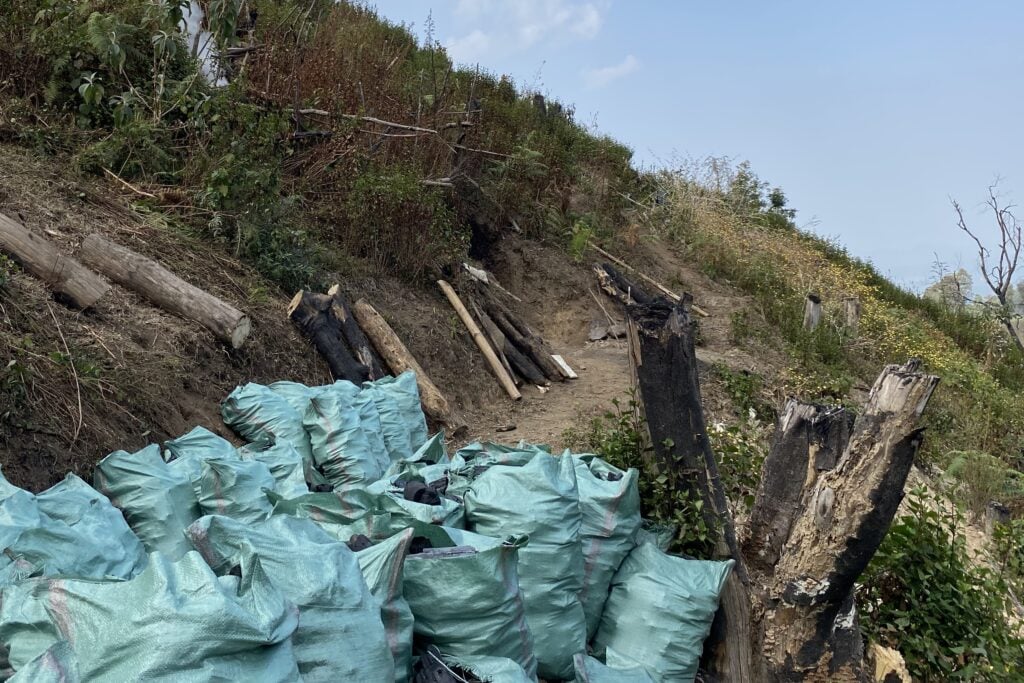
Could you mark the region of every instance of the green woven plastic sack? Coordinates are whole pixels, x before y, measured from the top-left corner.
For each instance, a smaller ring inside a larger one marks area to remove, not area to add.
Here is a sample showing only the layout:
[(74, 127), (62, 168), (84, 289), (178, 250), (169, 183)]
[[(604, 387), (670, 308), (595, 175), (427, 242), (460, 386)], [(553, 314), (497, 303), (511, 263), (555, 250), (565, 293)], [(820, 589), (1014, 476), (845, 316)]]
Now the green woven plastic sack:
[(171, 559), (178, 559), (192, 548), (184, 536), (184, 529), (202, 514), (188, 471), (170, 466), (161, 458), (159, 446), (153, 444), (133, 454), (118, 450), (101, 460), (94, 470), (94, 487), (110, 499), (112, 504), (122, 512), (129, 525), (149, 552), (159, 551)]
[(128, 526), (123, 517), (106, 498), (72, 473), (63, 481), (37, 496), (15, 487), (0, 476), (0, 546), (5, 550), (0, 556), (0, 586), (11, 584), (33, 575), (50, 576), (67, 575), (94, 578), (112, 577), (129, 578), (141, 572), (147, 561), (143, 546)]
[(661, 524), (647, 519), (641, 519), (641, 527), (637, 534), (637, 544), (644, 543), (651, 543), (664, 552), (668, 552), (679, 531), (678, 525)]
[(625, 660), (648, 670), (656, 680), (673, 681), (691, 681), (695, 678), (703, 646), (719, 603), (719, 597), (734, 561), (717, 562), (685, 559), (666, 554), (650, 543), (643, 543), (635, 548), (623, 563), (613, 580), (611, 590), (594, 643), (594, 650), (599, 655), (608, 649), (616, 652)]
[(427, 424), (421, 406), (415, 375), (412, 371), (407, 371), (396, 377), (387, 377), (363, 384), (363, 393), (374, 402), (378, 411), (382, 434), (390, 461), (408, 460), (428, 438)]
[(512, 537), (504, 541), (460, 530), (424, 525), (414, 525), (414, 535), (428, 537), (435, 548), (469, 547), (472, 551), (451, 556), (429, 552), (408, 555), (404, 567), (404, 593), (415, 618), (414, 629), (417, 637), (435, 645), (443, 652), (456, 658), (490, 656), (508, 658), (517, 663), (534, 681), (537, 669), (532, 637), (526, 619), (517, 570), (518, 556), (526, 542), (525, 537)]
[(225, 458), (232, 459), (237, 458), (234, 445), (225, 439), (198, 425), (183, 436), (164, 442), (165, 459), (169, 460), (178, 458), (193, 457), (203, 460), (214, 458)]
[(282, 443), (273, 445), (257, 442), (242, 447), (237, 450), (237, 454), (240, 459), (260, 462), (267, 466), (275, 481), (274, 491), (287, 498), (300, 496), (310, 492), (305, 479), (303, 462), (301, 456), (290, 443)]
[(267, 387), (257, 384), (249, 383), (236, 388), (221, 404), (221, 412), (224, 422), (240, 436), (250, 442), (289, 443), (296, 449), (306, 462), (312, 462), (312, 454), (309, 439), (303, 426), (303, 416), (286, 400)]
[(627, 665), (622, 668), (603, 663), (598, 660), (583, 653), (579, 653), (574, 657), (575, 675), (575, 683), (657, 683), (643, 667), (632, 665)]
[[(445, 445), (443, 432), (438, 432), (417, 449), (409, 459), (393, 461), (389, 466), (385, 474), (385, 478), (419, 476), (424, 469), (441, 466), (441, 472), (446, 472), (450, 461)], [(424, 474), (424, 479), (428, 480)]]
[(267, 495), (267, 491), (273, 491), (276, 483), (268, 467), (259, 461), (228, 460), (204, 461), (199, 484), (199, 504), (204, 515), (214, 514), (228, 516), (244, 522), (255, 523), (266, 519), (271, 515), (273, 507)]
[(583, 558), (580, 539), (581, 518), (574, 460), (570, 457), (555, 457), (541, 451), (523, 466), (493, 465), (476, 479), (465, 496), (467, 526), (472, 531), (494, 537), (503, 537), (513, 534), (527, 534), (531, 542), (519, 552), (519, 578), (525, 602), (527, 620), (536, 636), (536, 652), (539, 675), (544, 678), (569, 679), (574, 675), (572, 659), (574, 655), (585, 650), (587, 641), (586, 620), (579, 596), (583, 586)]
[[(40, 512), (50, 519), (43, 526), (52, 526), (55, 521), (67, 525), (73, 536), (72, 547), (52, 548), (53, 554), (69, 559), (78, 557), (74, 566), (65, 566), (60, 573), (85, 578), (109, 577), (127, 579), (139, 574), (148, 562), (144, 547), (121, 514), (106, 497), (74, 474), (68, 474), (64, 480), (36, 496), (35, 500)], [(11, 552), (18, 553), (18, 544), (1, 541)], [(82, 561), (91, 555), (96, 561)]]
[(372, 437), (381, 433), (364, 425), (364, 419), (369, 419), (367, 414), (375, 414), (376, 406), (352, 384), (341, 382), (313, 393), (302, 422), (309, 436), (315, 464), (333, 486), (369, 483), (381, 478), (389, 462), (387, 452), (379, 445), (375, 445)]
[(82, 680), (99, 683), (149, 680), (241, 681), (291, 682), (300, 680), (290, 641), (298, 622), (297, 610), (272, 584), (258, 563), (244, 569), (242, 577), (217, 577), (197, 553), (190, 552), (174, 563), (160, 553), (151, 554), (147, 569), (130, 581), (102, 581), (78, 579), (34, 579), (3, 589), (0, 605), (0, 641), (9, 648), (9, 660), (16, 672), (62, 639), (68, 642), (74, 651)]
[(358, 563), (371, 594), (378, 604), (387, 639), (395, 664), (395, 683), (403, 683), (409, 679), (412, 664), (413, 614), (404, 596), (403, 581), (403, 567), (413, 536), (413, 529), (407, 529), (397, 535), (356, 553)]
[(334, 681), (364, 681), (368, 683), (394, 683), (394, 665), (382, 623), (379, 603), (370, 595), (354, 553), (309, 521), (285, 516), (275, 516), (264, 522), (250, 525), (222, 516), (207, 516), (197, 521), (187, 532), (192, 543), (216, 573), (226, 574), (237, 564), (245, 568), (257, 561), (275, 587), (299, 608), (298, 626), (292, 640), (299, 671), (307, 683)]
[(583, 587), (579, 595), (586, 617), (588, 640), (596, 633), (612, 579), (619, 566), (636, 544), (636, 536), (641, 524), (640, 503), (637, 480), (638, 474), (635, 469), (621, 470), (595, 456), (572, 456), (567, 453), (561, 457), (574, 457), (582, 524), (580, 536), (584, 560), (583, 573)]
[(22, 667), (15, 675), (7, 680), (11, 683), (81, 683), (82, 679), (80, 675), (77, 658), (72, 647), (67, 641), (62, 640), (55, 643), (42, 653)]

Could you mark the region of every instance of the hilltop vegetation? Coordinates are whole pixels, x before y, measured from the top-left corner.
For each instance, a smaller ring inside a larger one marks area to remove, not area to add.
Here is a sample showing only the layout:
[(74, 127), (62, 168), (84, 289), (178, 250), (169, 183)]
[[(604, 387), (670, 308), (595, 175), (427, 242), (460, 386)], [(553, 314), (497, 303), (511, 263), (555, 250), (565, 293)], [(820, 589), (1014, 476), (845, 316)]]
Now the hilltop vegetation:
[[(238, 54), (223, 65), (227, 85), (212, 86), (180, 26), (189, 4), (180, 0), (44, 0), (5, 4), (0, 20), (0, 138), (67, 162), (72, 173), (114, 176), (134, 193), (134, 209), (165, 229), (209, 242), (252, 265), (288, 294), (300, 287), (323, 288), (341, 273), (397, 275), (416, 285), (470, 257), (486, 259), (493, 245), (514, 232), (580, 256), (588, 240), (662, 240), (682, 250), (708, 274), (750, 293), (756, 306), (731, 321), (737, 346), (761, 345), (765, 321), (782, 339), (789, 367), (779, 368), (774, 398), (790, 395), (853, 406), (882, 365), (917, 357), (943, 381), (928, 409), (921, 465), (943, 473), (946, 492), (974, 517), (993, 499), (1019, 512), (1024, 508), (1024, 356), (987, 312), (903, 290), (835, 243), (799, 229), (782, 190), (768, 186), (747, 165), (714, 158), (646, 174), (633, 168), (630, 149), (577, 123), (571, 107), (520, 89), (509, 78), (453, 65), (442, 46), (380, 19), (371, 9), (347, 3), (251, 0), (242, 15), (237, 0), (209, 0), (204, 25), (215, 52)], [(965, 652), (960, 632), (919, 632), (901, 621), (909, 611), (946, 621), (965, 613), (960, 602), (930, 603), (924, 590), (901, 612), (874, 612), (868, 628), (905, 652), (919, 676), (996, 677), (1020, 662), (1020, 644), (1007, 629), (983, 633), (979, 642), (999, 645), (999, 653)], [(949, 531), (918, 506), (913, 520), (903, 520), (874, 567), (867, 600), (878, 600), (891, 586), (912, 586), (914, 578), (899, 573), (908, 549), (932, 542), (937, 560), (964, 583), (957, 600), (998, 589), (1002, 596), (1021, 576), (1024, 553), (1020, 536), (1001, 535), (998, 578), (968, 576), (960, 541), (941, 546)], [(737, 403), (771, 421), (773, 406), (750, 394), (757, 377), (733, 387)], [(808, 291), (822, 296), (826, 319), (811, 333), (802, 328), (803, 300)], [(853, 338), (839, 321), (845, 297), (858, 297), (862, 308), (859, 334)], [(972, 624), (988, 621), (1006, 605), (986, 603), (973, 613)], [(751, 490), (752, 471), (736, 472), (738, 494)], [(757, 469), (745, 446), (728, 461)], [(0, 257), (0, 288), (11, 265)]]

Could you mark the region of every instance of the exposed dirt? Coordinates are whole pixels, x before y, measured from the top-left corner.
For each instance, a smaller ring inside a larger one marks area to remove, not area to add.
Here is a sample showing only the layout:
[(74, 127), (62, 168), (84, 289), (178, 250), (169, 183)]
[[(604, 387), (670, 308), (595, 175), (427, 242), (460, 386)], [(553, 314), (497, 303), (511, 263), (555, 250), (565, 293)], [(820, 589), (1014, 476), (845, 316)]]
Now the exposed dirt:
[[(0, 145), (0, 209), (73, 254), (86, 234), (98, 232), (162, 263), (178, 275), (245, 310), (253, 319), (253, 331), (244, 349), (231, 352), (198, 325), (164, 312), (117, 285), (93, 310), (79, 313), (56, 302), (40, 280), (16, 271), (0, 294), (0, 462), (8, 479), (33, 491), (47, 487), (71, 470), (89, 479), (92, 465), (112, 450), (138, 448), (176, 436), (199, 424), (229, 437), (219, 417), (219, 403), (238, 383), (289, 380), (318, 384), (330, 381), (326, 366), (284, 317), (292, 292), (283, 292), (231, 256), (230, 247), (192, 236), (134, 203), (139, 197), (112, 181), (71, 179), (60, 163), (36, 158), (21, 148)], [(521, 402), (508, 400), (452, 309), (431, 282), (415, 283), (351, 272), (337, 278), (350, 298), (365, 297), (386, 317), (437, 384), (466, 418), (470, 429), (464, 439), (527, 440), (561, 447), (566, 429), (584, 427), (591, 417), (609, 409), (611, 399), (628, 395), (630, 380), (625, 341), (587, 342), (591, 320), (623, 316), (619, 305), (598, 292), (588, 260), (574, 263), (560, 246), (512, 236), (494, 245), (482, 264), (523, 301), (513, 305), (577, 371), (580, 379), (553, 385), (546, 393), (525, 385)], [(664, 244), (641, 239), (633, 249), (616, 253), (674, 289), (687, 289), (711, 315), (700, 320), (703, 343), (697, 354), (707, 368), (716, 363), (760, 373), (770, 380), (783, 364), (771, 344), (749, 351), (735, 345), (730, 328), (733, 313), (749, 308), (749, 300), (731, 288), (710, 280)], [(728, 414), (732, 407), (711, 373), (704, 372), (704, 393), (711, 420)], [(516, 430), (499, 433), (496, 428), (512, 424)]]

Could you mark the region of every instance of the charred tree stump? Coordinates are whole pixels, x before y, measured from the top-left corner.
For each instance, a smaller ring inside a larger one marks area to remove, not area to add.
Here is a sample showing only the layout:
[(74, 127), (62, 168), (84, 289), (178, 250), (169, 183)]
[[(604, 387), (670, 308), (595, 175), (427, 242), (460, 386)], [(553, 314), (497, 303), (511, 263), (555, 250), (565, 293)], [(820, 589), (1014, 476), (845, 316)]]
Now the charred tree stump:
[(809, 502), (794, 521), (771, 581), (764, 633), (765, 652), (773, 681), (860, 681), (864, 679), (864, 649), (854, 602), (854, 584), (880, 546), (903, 497), (905, 483), (923, 434), (916, 424), (939, 379), (919, 372), (919, 362), (913, 361), (903, 366), (889, 365), (877, 379), (863, 413), (857, 418), (849, 442), (834, 469), (821, 473), (809, 497)]
[(820, 473), (834, 468), (849, 439), (853, 415), (843, 408), (833, 408), (789, 399), (779, 419), (770, 450), (763, 465), (761, 483), (749, 518), (744, 553), (754, 570), (770, 573), (778, 560), (791, 529)]
[(372, 380), (380, 379), (386, 375), (382, 362), (356, 320), (348, 302), (340, 292), (340, 286), (335, 284), (328, 291), (328, 295), (331, 299), (330, 315), (338, 322), (343, 337), (356, 361), (368, 369), (368, 377)]
[(724, 680), (737, 681), (756, 680), (754, 664), (747, 571), (738, 545), (726, 495), (708, 437), (701, 400), (693, 325), (688, 309), (691, 298), (686, 294), (680, 302), (671, 305), (665, 298), (648, 305), (628, 305), (627, 310), (631, 329), (635, 329), (635, 362), (640, 392), (660, 473), (665, 474), (676, 491), (703, 502), (702, 510), (708, 528), (719, 535), (715, 555), (722, 558), (729, 557), (735, 560), (734, 574), (727, 584), (717, 619), (717, 627), (706, 645), (714, 669)]
[(194, 321), (206, 327), (220, 339), (237, 349), (242, 346), (249, 334), (251, 325), (249, 317), (223, 300), (185, 281), (154, 261), (97, 234), (90, 234), (82, 243), (80, 253), (82, 261), (119, 284), (135, 292), (166, 311)]
[(53, 290), (79, 309), (89, 308), (109, 290), (110, 286), (103, 278), (74, 259), (63, 254), (56, 245), (41, 236), (30, 231), (17, 221), (0, 213), (0, 249), (9, 253), (30, 273), (43, 281)]
[(341, 322), (331, 314), (334, 297), (300, 290), (293, 298), (288, 308), (288, 317), (314, 346), (327, 363), (334, 379), (343, 379), (359, 384), (369, 379), (370, 371), (367, 366), (357, 361), (346, 345)]

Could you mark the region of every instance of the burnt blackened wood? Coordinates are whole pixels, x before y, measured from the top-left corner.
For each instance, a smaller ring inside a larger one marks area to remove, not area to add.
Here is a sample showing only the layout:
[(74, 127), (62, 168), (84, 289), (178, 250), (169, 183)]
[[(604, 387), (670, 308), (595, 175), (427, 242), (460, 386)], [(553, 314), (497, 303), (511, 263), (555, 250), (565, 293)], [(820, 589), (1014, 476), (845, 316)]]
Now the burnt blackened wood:
[(379, 379), (387, 375), (382, 361), (356, 320), (348, 301), (341, 293), (338, 285), (333, 285), (327, 293), (331, 298), (330, 314), (338, 321), (343, 336), (356, 361), (365, 366), (368, 371), (368, 378), (372, 380)]
[(812, 404), (789, 399), (780, 417), (769, 453), (763, 465), (761, 483), (751, 512), (744, 552), (753, 569), (770, 572), (779, 558), (794, 521), (805, 504), (809, 491), (817, 480), (818, 472), (832, 470), (849, 439), (853, 416), (844, 409)]
[(345, 341), (340, 322), (331, 314), (332, 296), (301, 291), (295, 295), (288, 309), (288, 316), (306, 338), (310, 340), (327, 363), (334, 379), (346, 379), (358, 385), (369, 378), (369, 369), (354, 358)]
[[(543, 374), (550, 381), (562, 381), (566, 378), (552, 357), (550, 351), (539, 336), (483, 287), (477, 287), (479, 304), (506, 337), (506, 341), (515, 346), (522, 356), (526, 356)], [(510, 363), (515, 367), (515, 363), (507, 352), (506, 355)], [(531, 380), (524, 375), (524, 379)]]
[(765, 625), (766, 654), (773, 680), (861, 681), (863, 676), (863, 649), (853, 597), (854, 585), (880, 545), (903, 498), (905, 482), (923, 435), (916, 425), (939, 379), (919, 372), (916, 361), (902, 366), (888, 366), (876, 381), (864, 411), (856, 420), (850, 440), (833, 470), (821, 472), (806, 504), (794, 522), (775, 569), (771, 583)]
[(594, 270), (598, 277), (602, 290), (626, 304), (635, 303), (641, 305), (650, 305), (659, 299), (651, 295), (645, 290), (608, 263), (594, 264)]

